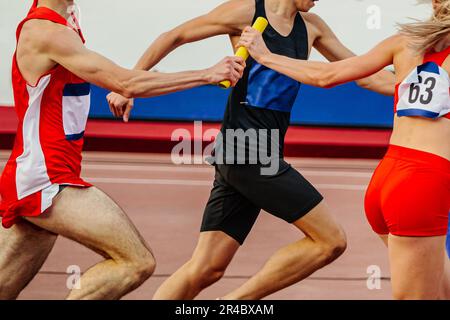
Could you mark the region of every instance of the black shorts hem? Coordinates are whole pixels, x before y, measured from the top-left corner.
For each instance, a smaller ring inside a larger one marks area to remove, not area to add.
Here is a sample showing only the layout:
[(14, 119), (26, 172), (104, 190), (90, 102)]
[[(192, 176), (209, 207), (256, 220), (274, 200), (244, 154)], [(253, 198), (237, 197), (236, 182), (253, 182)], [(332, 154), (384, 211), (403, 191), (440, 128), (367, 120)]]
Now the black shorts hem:
[(218, 226), (213, 226), (215, 227), (209, 226), (202, 226), (200, 232), (206, 232), (219, 231), (224, 233), (232, 238), (240, 244), (238, 245), (242, 246), (244, 243), (247, 237), (247, 235), (243, 237), (238, 235), (239, 234), (233, 234), (228, 230), (225, 229)]
[(318, 194), (318, 195), (303, 207), (303, 208), (292, 215), (292, 218), (284, 220), (287, 222), (291, 224), (297, 221), (305, 216), (318, 205), (325, 199), (322, 195)]

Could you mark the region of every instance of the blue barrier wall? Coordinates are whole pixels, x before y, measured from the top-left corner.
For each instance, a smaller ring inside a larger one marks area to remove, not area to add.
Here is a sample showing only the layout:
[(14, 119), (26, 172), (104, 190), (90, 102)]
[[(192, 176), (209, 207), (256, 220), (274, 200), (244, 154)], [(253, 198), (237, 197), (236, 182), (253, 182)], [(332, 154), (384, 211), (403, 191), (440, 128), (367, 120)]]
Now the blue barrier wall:
[[(354, 82), (329, 89), (324, 89), (303, 85), (292, 111), (291, 123), (298, 125), (331, 126), (382, 127), (392, 127), (393, 115), (393, 97), (387, 97), (359, 88)], [(229, 92), (214, 86), (205, 86), (164, 96), (146, 99), (137, 99), (131, 118), (138, 120), (163, 120), (190, 121), (194, 120), (213, 121), (221, 121)], [(112, 118), (105, 98), (107, 91), (97, 87), (92, 88), (92, 97), (91, 118)]]

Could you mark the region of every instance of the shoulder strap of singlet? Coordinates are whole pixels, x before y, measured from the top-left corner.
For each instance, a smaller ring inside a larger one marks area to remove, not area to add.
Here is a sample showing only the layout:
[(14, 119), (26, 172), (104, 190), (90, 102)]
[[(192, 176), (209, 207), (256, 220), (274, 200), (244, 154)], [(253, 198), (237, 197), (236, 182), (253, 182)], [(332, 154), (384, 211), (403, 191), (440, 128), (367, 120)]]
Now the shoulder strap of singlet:
[(253, 23), (258, 17), (263, 17), (267, 19), (265, 8), (265, 5), (264, 0), (255, 0), (255, 14), (253, 19)]
[(450, 54), (450, 46), (444, 50), (440, 52), (429, 52), (425, 54), (423, 63), (431, 62), (434, 62), (440, 66), (442, 66), (442, 65)]
[[(23, 26), (27, 21), (35, 19), (47, 20), (58, 24), (65, 25), (71, 27), (74, 31), (78, 33), (84, 44), (85, 41), (80, 29), (77, 26), (77, 29), (73, 28), (67, 21), (64, 17), (49, 8), (45, 7), (37, 7), (37, 0), (35, 0), (26, 18), (22, 21), (20, 23), (17, 28), (16, 35), (16, 40), (18, 41)], [(77, 22), (74, 16), (73, 18), (76, 24)]]

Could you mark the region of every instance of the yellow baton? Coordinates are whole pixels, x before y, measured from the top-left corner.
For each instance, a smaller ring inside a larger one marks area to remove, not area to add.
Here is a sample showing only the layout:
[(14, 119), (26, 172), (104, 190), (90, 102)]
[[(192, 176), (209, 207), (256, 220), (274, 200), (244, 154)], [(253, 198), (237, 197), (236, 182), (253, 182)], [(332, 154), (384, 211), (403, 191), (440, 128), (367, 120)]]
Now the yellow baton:
[[(252, 27), (253, 28), (258, 31), (262, 33), (264, 32), (264, 31), (268, 25), (268, 21), (264, 18), (262, 17), (258, 17), (254, 23)], [(237, 51), (235, 55), (235, 56), (242, 57), (246, 61), (249, 56), (248, 50), (244, 47), (240, 47)], [(229, 88), (231, 86), (231, 82), (229, 80), (225, 80), (221, 82), (220, 81), (219, 86), (225, 89)]]

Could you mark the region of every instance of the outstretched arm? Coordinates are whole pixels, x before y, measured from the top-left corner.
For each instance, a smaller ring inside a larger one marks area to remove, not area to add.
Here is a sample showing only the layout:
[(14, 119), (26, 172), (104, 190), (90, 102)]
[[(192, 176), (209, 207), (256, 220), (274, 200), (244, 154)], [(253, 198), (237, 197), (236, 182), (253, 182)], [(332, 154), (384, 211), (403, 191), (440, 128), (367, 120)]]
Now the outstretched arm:
[[(222, 34), (235, 35), (239, 36), (243, 28), (250, 23), (253, 17), (253, 11), (251, 10), (254, 5), (254, 0), (231, 0), (219, 6), (207, 14), (201, 16), (186, 22), (163, 34), (156, 39), (144, 53), (135, 66), (134, 70), (149, 70), (153, 67), (171, 52), (183, 44), (194, 42)], [(124, 121), (127, 122), (134, 103), (133, 99), (126, 99), (116, 91), (110, 93), (107, 98), (111, 111), (116, 117), (123, 116)], [(218, 82), (228, 78), (226, 76)]]
[[(317, 15), (309, 13), (307, 18), (318, 30), (319, 35), (316, 39), (313, 45), (325, 58), (332, 62), (347, 59), (355, 56), (355, 54), (345, 46), (342, 43), (337, 37), (330, 27)], [(382, 70), (363, 79), (359, 79), (355, 82), (361, 87), (386, 95), (393, 95), (395, 88), (395, 78), (394, 74), (386, 70)]]
[(124, 69), (101, 55), (86, 48), (76, 33), (64, 26), (53, 24), (49, 24), (45, 26), (47, 32), (39, 32), (36, 36), (36, 43), (40, 43), (40, 50), (54, 62), (61, 65), (81, 78), (104, 88), (118, 92), (127, 97), (147, 97), (161, 95), (206, 84), (215, 83), (223, 79), (224, 73), (231, 76), (235, 82), (239, 79), (244, 67), (244, 61), (234, 58), (228, 58), (219, 65), (209, 69), (197, 71), (189, 71), (170, 74), (141, 71)]
[(253, 12), (246, 7), (252, 6), (254, 1), (232, 0), (223, 4), (206, 14), (186, 22), (159, 36), (149, 47), (139, 60), (135, 67), (138, 70), (149, 70), (171, 52), (181, 45), (198, 41), (215, 36), (225, 34), (239, 36), (243, 28), (250, 22), (253, 17)]
[(302, 83), (322, 87), (330, 87), (367, 77), (379, 71), (385, 67), (392, 64), (395, 49), (399, 41), (398, 36), (394, 36), (382, 42), (369, 52), (361, 56), (357, 56), (340, 61), (330, 63), (298, 60), (274, 54), (269, 51), (260, 33), (247, 26), (237, 46), (245, 46), (256, 61), (270, 68), (286, 75)]

